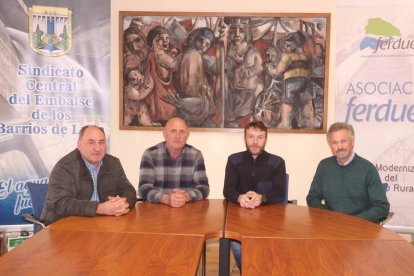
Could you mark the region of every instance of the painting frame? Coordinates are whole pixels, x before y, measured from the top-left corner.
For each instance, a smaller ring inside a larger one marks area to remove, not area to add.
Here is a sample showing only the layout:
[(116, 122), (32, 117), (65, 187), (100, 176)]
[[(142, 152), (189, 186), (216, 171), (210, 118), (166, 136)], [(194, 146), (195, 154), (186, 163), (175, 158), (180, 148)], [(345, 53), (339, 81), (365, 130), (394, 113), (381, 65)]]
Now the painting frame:
[(192, 131), (240, 131), (250, 120), (262, 120), (270, 132), (291, 133), (326, 133), (328, 96), (331, 13), (228, 13), (133, 11), (119, 11), (119, 130), (162, 130), (168, 118), (177, 116), (185, 119)]

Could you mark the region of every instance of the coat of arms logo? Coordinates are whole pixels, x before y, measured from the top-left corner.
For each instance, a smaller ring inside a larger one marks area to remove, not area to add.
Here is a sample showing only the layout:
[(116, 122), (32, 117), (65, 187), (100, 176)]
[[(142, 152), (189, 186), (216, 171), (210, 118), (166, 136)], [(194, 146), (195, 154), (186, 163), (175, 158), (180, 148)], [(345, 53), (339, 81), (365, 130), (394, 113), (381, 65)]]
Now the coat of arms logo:
[(29, 33), (30, 45), (33, 50), (38, 53), (45, 56), (61, 56), (69, 52), (72, 47), (72, 11), (67, 8), (59, 7), (37, 6), (35, 5), (29, 8)]

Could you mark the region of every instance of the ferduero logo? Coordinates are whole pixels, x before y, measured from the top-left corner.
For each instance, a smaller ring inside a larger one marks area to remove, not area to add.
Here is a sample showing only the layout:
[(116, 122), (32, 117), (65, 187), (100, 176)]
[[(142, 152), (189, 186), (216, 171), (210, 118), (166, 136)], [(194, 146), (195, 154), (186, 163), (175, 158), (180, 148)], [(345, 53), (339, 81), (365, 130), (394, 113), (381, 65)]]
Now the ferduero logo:
[(33, 6), (29, 8), (29, 35), (30, 45), (33, 50), (38, 53), (45, 56), (60, 56), (70, 52), (72, 45), (72, 11), (67, 8), (42, 6)]
[(363, 50), (367, 48), (371, 49), (373, 54), (384, 54), (384, 52), (398, 52), (402, 50), (414, 50), (414, 40), (410, 39), (403, 38), (399, 29), (392, 24), (380, 18), (370, 18), (365, 28), (365, 33), (366, 35), (360, 44), (360, 50)]

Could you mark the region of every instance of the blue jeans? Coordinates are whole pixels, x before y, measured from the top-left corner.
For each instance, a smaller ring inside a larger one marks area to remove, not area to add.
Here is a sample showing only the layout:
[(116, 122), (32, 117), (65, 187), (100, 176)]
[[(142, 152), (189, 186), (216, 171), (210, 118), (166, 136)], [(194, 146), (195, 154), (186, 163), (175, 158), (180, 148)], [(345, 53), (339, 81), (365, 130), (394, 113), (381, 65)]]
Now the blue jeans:
[(232, 251), (236, 261), (236, 263), (240, 272), (241, 272), (241, 243), (237, 241), (231, 240), (230, 243), (230, 247)]

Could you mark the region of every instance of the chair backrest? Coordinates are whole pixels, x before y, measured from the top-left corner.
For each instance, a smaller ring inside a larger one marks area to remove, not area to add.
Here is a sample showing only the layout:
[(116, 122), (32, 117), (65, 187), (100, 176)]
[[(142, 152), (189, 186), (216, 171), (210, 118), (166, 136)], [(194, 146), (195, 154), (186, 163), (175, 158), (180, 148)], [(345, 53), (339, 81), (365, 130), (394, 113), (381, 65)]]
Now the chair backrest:
[[(270, 181), (265, 181), (267, 182), (262, 182), (258, 183), (257, 191), (261, 194), (271, 193), (272, 191), (272, 182)], [(289, 185), (289, 174), (286, 174), (286, 180), (285, 184), (286, 190), (285, 194), (283, 197), (282, 203), (286, 203), (285, 204), (289, 203), (288, 195)]]
[(48, 184), (42, 184), (32, 183), (30, 182), (26, 184), (32, 201), (33, 215), (35, 218), (39, 220), (42, 212), (47, 192), (48, 188)]
[(287, 204), (289, 200), (288, 196), (289, 186), (289, 174), (286, 173), (286, 184), (285, 182), (286, 187), (286, 191), (285, 196), (283, 202), (283, 203)]

